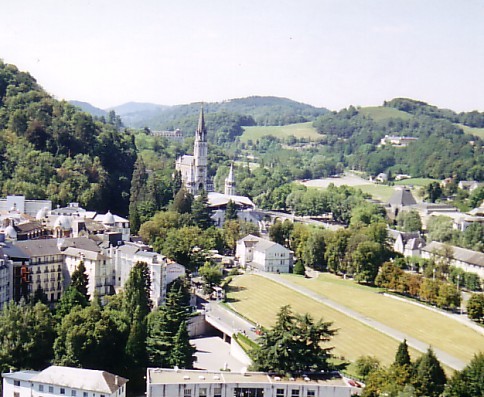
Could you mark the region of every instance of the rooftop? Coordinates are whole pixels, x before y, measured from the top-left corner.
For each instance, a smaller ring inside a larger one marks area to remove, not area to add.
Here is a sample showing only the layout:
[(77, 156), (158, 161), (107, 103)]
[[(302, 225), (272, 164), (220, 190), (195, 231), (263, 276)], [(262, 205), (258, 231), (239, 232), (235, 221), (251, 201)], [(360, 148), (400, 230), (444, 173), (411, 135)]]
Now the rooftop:
[(240, 383), (295, 384), (311, 384), (323, 386), (347, 386), (342, 377), (338, 374), (311, 374), (304, 378), (299, 377), (293, 378), (281, 377), (262, 372), (247, 372), (243, 373), (219, 371), (184, 370), (157, 368), (148, 368), (148, 375), (150, 384), (186, 384), (203, 383), (207, 384), (214, 383)]
[[(477, 266), (484, 267), (484, 253), (449, 245), (452, 249), (452, 255), (454, 259), (459, 261), (468, 263)], [(446, 245), (439, 242), (433, 241), (421, 249), (421, 250), (429, 253), (439, 255), (439, 253)]]

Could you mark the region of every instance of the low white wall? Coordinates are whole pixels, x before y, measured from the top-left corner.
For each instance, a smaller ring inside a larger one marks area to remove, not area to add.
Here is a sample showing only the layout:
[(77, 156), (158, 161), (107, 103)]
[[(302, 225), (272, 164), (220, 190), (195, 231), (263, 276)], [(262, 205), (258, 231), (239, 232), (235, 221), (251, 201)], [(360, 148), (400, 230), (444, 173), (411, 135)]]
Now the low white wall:
[(252, 363), (252, 361), (242, 348), (234, 338), (231, 338), (231, 343), (230, 352), (233, 357), (245, 365), (249, 367)]

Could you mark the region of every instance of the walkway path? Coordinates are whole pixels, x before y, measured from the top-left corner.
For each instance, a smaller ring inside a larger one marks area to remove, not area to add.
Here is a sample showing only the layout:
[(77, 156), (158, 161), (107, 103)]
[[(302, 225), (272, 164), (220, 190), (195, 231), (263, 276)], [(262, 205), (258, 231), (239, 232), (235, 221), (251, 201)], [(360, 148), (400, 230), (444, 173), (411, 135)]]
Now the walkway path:
[[(360, 313), (327, 298), (321, 296), (314, 292), (293, 283), (289, 280), (283, 278), (276, 274), (261, 272), (257, 272), (256, 274), (271, 280), (294, 290), (308, 297), (328, 306), (369, 326), (399, 341), (407, 340), (407, 344), (418, 351), (425, 352), (431, 346), (402, 332), (375, 320), (365, 316)], [(434, 352), (441, 363), (456, 370), (460, 370), (464, 368), (466, 363), (443, 351), (432, 347)]]

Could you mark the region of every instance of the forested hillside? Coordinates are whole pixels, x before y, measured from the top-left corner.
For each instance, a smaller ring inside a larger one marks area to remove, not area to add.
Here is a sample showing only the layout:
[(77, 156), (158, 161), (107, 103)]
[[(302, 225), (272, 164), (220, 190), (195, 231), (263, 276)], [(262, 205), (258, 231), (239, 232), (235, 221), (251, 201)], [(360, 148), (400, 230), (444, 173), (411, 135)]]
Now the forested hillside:
[[(383, 172), (403, 173), (418, 177), (442, 178), (454, 176), (461, 180), (484, 180), (484, 157), (483, 140), (479, 137), (464, 133), (463, 129), (456, 123), (474, 127), (484, 125), (484, 114), (478, 112), (462, 113), (458, 114), (449, 110), (438, 109), (425, 103), (407, 99), (395, 99), (384, 104), (405, 113), (405, 117), (372, 117), (372, 113), (378, 115), (374, 108), (371, 113), (352, 107), (320, 117), (314, 123), (315, 128), (325, 136), (325, 141), (331, 148), (333, 155), (344, 158), (345, 165), (357, 170), (361, 170), (373, 175)], [(398, 147), (390, 145), (380, 146), (380, 141), (385, 135), (410, 136), (419, 139), (405, 147)], [(397, 112), (385, 112), (390, 115), (398, 115)]]
[[(253, 97), (234, 99), (222, 102), (210, 103), (204, 103), (205, 114), (216, 113), (224, 113), (235, 114), (245, 119), (246, 124), (240, 126), (253, 125), (283, 125), (302, 122), (312, 121), (317, 117), (328, 112), (326, 108), (318, 108), (285, 98), (269, 97)], [(181, 128), (177, 126), (185, 124), (185, 120), (198, 115), (201, 103), (192, 103), (192, 104), (172, 106), (171, 107), (150, 105), (145, 104), (141, 107), (134, 107), (134, 103), (130, 107), (121, 106), (113, 108), (122, 118), (125, 125), (134, 128), (168, 129)]]
[(28, 73), (21, 72), (14, 66), (0, 61), (0, 159), (1, 163), (0, 184), (1, 195), (14, 194), (23, 195), (31, 199), (50, 199), (55, 204), (64, 205), (72, 201), (77, 201), (83, 206), (101, 211), (109, 209), (121, 214), (127, 214), (129, 201), (130, 182), (136, 155), (133, 137), (119, 130), (119, 126), (114, 117), (111, 124), (97, 120), (64, 101), (57, 101), (44, 91)]

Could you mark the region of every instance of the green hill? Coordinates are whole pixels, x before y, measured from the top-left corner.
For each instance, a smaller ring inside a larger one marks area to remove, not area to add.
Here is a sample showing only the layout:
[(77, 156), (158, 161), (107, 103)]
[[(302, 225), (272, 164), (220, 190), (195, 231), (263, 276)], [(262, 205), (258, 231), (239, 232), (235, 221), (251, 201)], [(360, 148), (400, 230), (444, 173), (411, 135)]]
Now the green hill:
[(362, 115), (372, 118), (376, 122), (382, 121), (386, 121), (393, 118), (398, 119), (408, 120), (408, 119), (412, 118), (412, 115), (406, 112), (397, 109), (381, 106), (376, 107), (368, 107), (358, 108), (358, 112)]
[(254, 126), (244, 127), (244, 132), (241, 138), (241, 142), (246, 142), (249, 140), (255, 141), (263, 136), (271, 135), (281, 139), (291, 136), (298, 138), (304, 138), (313, 140), (320, 139), (321, 137), (313, 126), (311, 122), (293, 124), (282, 126)]
[(136, 156), (134, 144), (130, 136), (126, 133), (119, 131), (119, 126), (95, 120), (91, 115), (64, 101), (57, 101), (40, 87), (31, 75), (20, 71), (14, 66), (0, 61), (0, 157), (1, 161), (0, 186), (1, 194), (23, 195), (30, 199), (50, 199), (55, 204), (65, 205), (70, 202), (77, 202), (82, 206), (101, 211), (111, 210), (120, 214), (127, 214), (131, 177)]

